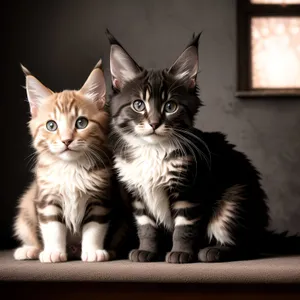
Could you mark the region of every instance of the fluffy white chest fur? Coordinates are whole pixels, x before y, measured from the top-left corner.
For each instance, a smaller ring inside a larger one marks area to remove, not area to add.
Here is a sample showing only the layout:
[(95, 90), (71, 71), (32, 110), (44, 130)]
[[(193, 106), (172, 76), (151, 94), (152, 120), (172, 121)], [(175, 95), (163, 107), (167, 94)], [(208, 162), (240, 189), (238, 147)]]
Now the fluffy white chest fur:
[(42, 187), (43, 193), (47, 193), (54, 196), (57, 202), (58, 200), (62, 206), (66, 225), (70, 231), (79, 232), (80, 226), (85, 213), (86, 204), (90, 197), (87, 191), (88, 189), (92, 189), (95, 184), (94, 180), (86, 170), (86, 169), (80, 166), (73, 164), (62, 162), (57, 162), (49, 168), (42, 169), (38, 171), (38, 180), (43, 181)]
[(157, 145), (143, 145), (134, 149), (133, 153), (131, 155), (134, 159), (129, 162), (117, 156), (115, 160), (115, 165), (118, 170), (119, 177), (128, 187), (133, 192), (139, 191), (138, 192), (144, 203), (155, 218), (158, 224), (163, 224), (166, 228), (171, 229), (173, 228), (173, 222), (171, 217), (169, 201), (165, 188), (169, 184), (170, 176), (169, 171), (176, 171), (169, 161), (165, 160), (165, 157), (172, 152), (175, 148), (163, 148)]

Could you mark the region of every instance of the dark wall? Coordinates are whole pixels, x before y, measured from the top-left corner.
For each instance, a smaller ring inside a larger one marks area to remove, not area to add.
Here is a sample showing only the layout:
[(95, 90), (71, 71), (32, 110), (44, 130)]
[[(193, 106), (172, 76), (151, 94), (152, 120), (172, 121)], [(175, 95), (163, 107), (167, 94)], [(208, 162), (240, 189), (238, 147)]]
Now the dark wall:
[(271, 212), (273, 220), (272, 227), (294, 231), (300, 230), (300, 101), (280, 100), (240, 100), (235, 98), (236, 60), (235, 0), (196, 0), (182, 1), (170, 0), (134, 1), (114, 0), (106, 1), (92, 0), (78, 1), (62, 0), (60, 1), (28, 1), (10, 2), (1, 12), (1, 30), (2, 62), (0, 110), (2, 114), (1, 147), (1, 193), (0, 242), (12, 247), (10, 226), (15, 212), (16, 201), (30, 180), (31, 152), (27, 124), (29, 117), (25, 91), (21, 86), (26, 82), (18, 64), (22, 63), (47, 86), (56, 92), (65, 89), (75, 89), (80, 87), (99, 58), (103, 58), (106, 77), (109, 81), (109, 45), (104, 33), (106, 26), (110, 29), (138, 62), (146, 67), (168, 67), (183, 49), (193, 33), (203, 30), (199, 51), (201, 71), (198, 82), (201, 89), (201, 97), (206, 105), (201, 111), (197, 120), (197, 126), (206, 130), (221, 130), (228, 134), (229, 139), (248, 154), (262, 173), (264, 186), (270, 197)]

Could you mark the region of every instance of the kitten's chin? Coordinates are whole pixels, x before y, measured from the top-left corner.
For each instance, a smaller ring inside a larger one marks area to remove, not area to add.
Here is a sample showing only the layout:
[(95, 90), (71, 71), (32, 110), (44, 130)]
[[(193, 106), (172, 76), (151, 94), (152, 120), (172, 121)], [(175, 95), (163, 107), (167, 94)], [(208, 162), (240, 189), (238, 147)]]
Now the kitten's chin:
[(76, 152), (74, 151), (65, 151), (59, 154), (59, 158), (63, 160), (64, 161), (71, 162), (77, 160), (78, 160), (78, 159), (81, 155), (81, 153), (77, 151)]
[(167, 137), (153, 134), (152, 135), (142, 136), (141, 137), (142, 140), (150, 144), (157, 144), (161, 143), (167, 139)]

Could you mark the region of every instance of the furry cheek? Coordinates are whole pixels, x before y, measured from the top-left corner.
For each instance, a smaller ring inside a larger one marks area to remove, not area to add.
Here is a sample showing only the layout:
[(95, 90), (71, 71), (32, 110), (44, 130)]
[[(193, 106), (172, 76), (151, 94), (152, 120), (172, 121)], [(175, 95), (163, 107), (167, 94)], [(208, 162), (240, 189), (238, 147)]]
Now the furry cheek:
[(169, 135), (170, 131), (170, 129), (169, 129), (164, 125), (166, 124), (162, 124), (161, 126), (156, 129), (156, 132), (158, 135), (165, 136)]
[(152, 127), (149, 124), (146, 120), (144, 120), (142, 121), (136, 125), (135, 124), (134, 130), (136, 134), (141, 135), (147, 135), (152, 133), (153, 131)]
[(58, 154), (62, 152), (66, 149), (66, 146), (61, 142), (59, 141), (51, 142), (52, 141), (48, 142), (48, 147), (50, 151), (54, 154)]
[(33, 142), (33, 146), (37, 152), (38, 153), (40, 153), (44, 151), (48, 151), (49, 150), (46, 140), (42, 138), (36, 138)]
[(89, 127), (81, 131), (77, 131), (76, 136), (75, 134), (74, 146), (73, 146), (75, 151), (76, 150), (75, 148), (86, 149), (92, 147), (98, 147), (105, 143), (106, 137), (103, 131), (95, 124), (91, 124)]
[(124, 134), (129, 134), (135, 132), (135, 127), (136, 125), (134, 121), (132, 120), (125, 120), (121, 118), (117, 118), (116, 120), (113, 120), (113, 126), (115, 126), (118, 130)]
[(34, 141), (34, 145), (38, 152), (47, 151), (51, 152), (52, 154), (56, 154), (60, 153), (65, 149), (65, 145), (61, 142), (59, 137), (57, 133), (55, 133), (49, 132), (41, 128), (36, 137)]
[(48, 138), (42, 130), (43, 129), (39, 129), (36, 135), (33, 140), (33, 146), (38, 153), (44, 152), (45, 151), (49, 151)]

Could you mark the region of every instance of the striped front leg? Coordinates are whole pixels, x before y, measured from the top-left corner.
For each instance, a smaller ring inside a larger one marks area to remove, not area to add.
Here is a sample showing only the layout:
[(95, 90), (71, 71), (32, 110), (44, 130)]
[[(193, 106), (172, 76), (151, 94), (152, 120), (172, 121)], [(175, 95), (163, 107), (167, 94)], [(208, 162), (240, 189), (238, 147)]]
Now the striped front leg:
[(89, 262), (109, 261), (109, 255), (108, 251), (104, 249), (104, 243), (106, 235), (108, 230), (109, 222), (109, 218), (110, 208), (104, 206), (101, 201), (97, 200), (91, 200), (87, 205), (84, 219), (82, 225), (82, 250), (81, 257), (82, 261)]
[(66, 227), (63, 222), (62, 211), (61, 207), (53, 200), (48, 201), (44, 200), (37, 203), (37, 208), (38, 216), (43, 243), (44, 247), (43, 251), (39, 254), (39, 258), (41, 262), (46, 263), (53, 263), (62, 262), (67, 260), (66, 247)]
[(157, 233), (157, 227), (155, 222), (146, 212), (143, 202), (138, 199), (136, 199), (133, 203), (134, 210), (137, 227), (138, 231), (139, 243), (139, 249), (135, 249), (131, 251), (129, 255), (129, 259), (134, 262), (149, 262), (158, 260), (158, 249), (157, 245), (158, 241)]
[(201, 219), (199, 216), (199, 208), (194, 204), (190, 203), (186, 201), (177, 201), (172, 204), (172, 209), (174, 221), (173, 244), (171, 252), (168, 253), (166, 257), (166, 262), (171, 263), (189, 263), (193, 262), (197, 260), (197, 254), (196, 247), (199, 242), (201, 226)]

